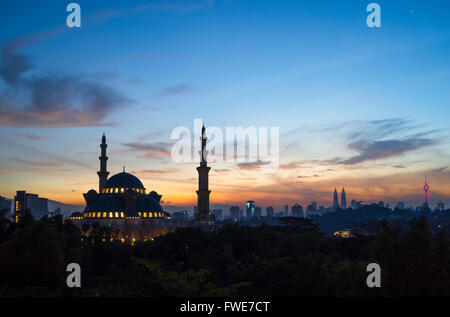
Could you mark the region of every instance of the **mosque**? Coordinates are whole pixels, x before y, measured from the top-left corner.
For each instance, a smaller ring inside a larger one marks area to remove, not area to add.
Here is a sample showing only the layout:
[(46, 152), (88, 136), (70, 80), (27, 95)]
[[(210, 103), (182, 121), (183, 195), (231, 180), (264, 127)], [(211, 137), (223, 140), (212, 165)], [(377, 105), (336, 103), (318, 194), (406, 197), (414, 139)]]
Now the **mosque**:
[(99, 178), (99, 191), (92, 189), (83, 195), (86, 202), (86, 206), (83, 213), (77, 212), (70, 215), (70, 220), (78, 226), (97, 224), (111, 228), (111, 239), (118, 239), (124, 241), (146, 241), (156, 236), (177, 230), (175, 228), (195, 225), (206, 226), (211, 226), (215, 223), (209, 211), (209, 201), (208, 174), (210, 169), (207, 165), (205, 148), (206, 144), (205, 128), (203, 126), (202, 135), (202, 159), (197, 169), (199, 174), (198, 207), (198, 213), (194, 215), (194, 219), (186, 221), (173, 220), (170, 214), (164, 211), (160, 203), (162, 196), (153, 190), (147, 193), (149, 191), (136, 176), (125, 172), (125, 168), (122, 172), (108, 178), (107, 163), (108, 158), (106, 154), (107, 145), (105, 135), (103, 135), (101, 143), (100, 169), (97, 173)]

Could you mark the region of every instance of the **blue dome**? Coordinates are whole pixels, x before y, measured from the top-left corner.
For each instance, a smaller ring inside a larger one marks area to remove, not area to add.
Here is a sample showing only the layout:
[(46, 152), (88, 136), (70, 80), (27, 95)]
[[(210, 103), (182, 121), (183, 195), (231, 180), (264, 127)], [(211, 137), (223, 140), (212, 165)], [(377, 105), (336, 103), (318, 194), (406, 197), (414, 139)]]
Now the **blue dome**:
[(147, 195), (141, 195), (138, 199), (137, 206), (139, 207), (137, 208), (139, 211), (158, 212), (163, 212), (163, 209), (159, 202), (152, 198)]
[(144, 187), (141, 181), (136, 177), (128, 173), (124, 172), (117, 174), (110, 177), (107, 181), (104, 187), (105, 188), (135, 188), (144, 189)]
[(88, 211), (91, 212), (91, 211), (98, 212), (123, 212), (125, 208), (124, 209), (124, 205), (122, 201), (119, 197), (112, 195), (108, 195), (110, 196), (102, 196), (95, 201), (90, 207)]

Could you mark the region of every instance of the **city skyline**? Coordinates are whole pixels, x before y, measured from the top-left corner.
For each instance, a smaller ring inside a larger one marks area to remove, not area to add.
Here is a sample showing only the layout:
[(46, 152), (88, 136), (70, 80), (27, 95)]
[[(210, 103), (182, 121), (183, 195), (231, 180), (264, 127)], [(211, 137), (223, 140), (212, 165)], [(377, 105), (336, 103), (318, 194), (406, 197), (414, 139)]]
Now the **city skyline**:
[(112, 175), (122, 171), (124, 165), (149, 188), (156, 188), (165, 197), (163, 206), (184, 209), (196, 205), (197, 163), (175, 163), (170, 159), (171, 132), (175, 127), (184, 126), (192, 130), (194, 119), (201, 118), (209, 126), (227, 127), (280, 126), (280, 169), (271, 175), (259, 173), (259, 162), (244, 164), (228, 162), (210, 164), (211, 208), (244, 204), (253, 199), (259, 207), (273, 206), (276, 212), (286, 204), (290, 206), (317, 201), (319, 205), (332, 206), (332, 189), (346, 187), (347, 201), (388, 202), (393, 208), (399, 200), (416, 207), (424, 202), (423, 179), (427, 176), (430, 204), (433, 209), (439, 201), (449, 201), (450, 183), (448, 124), (450, 93), (445, 83), (450, 80), (450, 22), (445, 14), (450, 8), (447, 1), (430, 8), (418, 1), (380, 2), (383, 12), (383, 27), (371, 30), (365, 25), (366, 1), (315, 3), (283, 2), (275, 10), (267, 0), (257, 5), (218, 1), (178, 2), (96, 1), (79, 1), (83, 14), (83, 25), (78, 31), (65, 28), (65, 4), (30, 5), (33, 10), (25, 11), (23, 0), (3, 5), (2, 20), (5, 26), (0, 33), (1, 56), (0, 71), (0, 157), (0, 196), (12, 198), (19, 189), (64, 203), (83, 205), (83, 192), (98, 188), (98, 145), (104, 131), (108, 138), (108, 168)]

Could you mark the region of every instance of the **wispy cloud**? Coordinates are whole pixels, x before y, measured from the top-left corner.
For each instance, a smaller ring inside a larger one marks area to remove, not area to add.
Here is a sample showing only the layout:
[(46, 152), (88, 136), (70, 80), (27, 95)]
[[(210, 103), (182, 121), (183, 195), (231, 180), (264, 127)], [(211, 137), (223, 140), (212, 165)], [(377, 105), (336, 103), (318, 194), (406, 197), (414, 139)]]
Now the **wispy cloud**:
[(371, 160), (383, 159), (401, 155), (401, 154), (435, 144), (435, 140), (430, 139), (410, 138), (409, 139), (399, 140), (389, 140), (369, 142), (364, 142), (352, 143), (348, 145), (349, 149), (359, 152), (359, 154), (339, 162), (337, 163), (346, 165), (355, 164)]
[(191, 91), (192, 89), (189, 85), (183, 84), (178, 84), (180, 85), (169, 86), (162, 89), (153, 96), (158, 97), (160, 97), (178, 95), (183, 94)]
[(15, 133), (14, 136), (28, 140), (36, 141), (41, 140), (45, 137), (39, 135), (33, 134), (27, 134), (19, 133)]
[(440, 140), (433, 135), (442, 130), (423, 130), (425, 126), (416, 125), (409, 121), (402, 119), (385, 119), (387, 120), (368, 121), (359, 121), (351, 125), (343, 126), (340, 128), (346, 130), (345, 136), (348, 141), (347, 148), (358, 153), (348, 158), (334, 158), (325, 161), (334, 164), (352, 165), (368, 161), (385, 159), (402, 155), (408, 152), (417, 150), (437, 144)]
[(159, 158), (162, 156), (166, 157), (171, 155), (171, 148), (173, 145), (172, 143), (164, 142), (158, 142), (154, 143), (126, 143), (122, 144), (130, 150), (144, 153), (143, 158), (147, 158), (151, 159), (155, 158)]
[(271, 162), (266, 162), (259, 160), (258, 160), (254, 162), (247, 162), (237, 163), (236, 166), (242, 169), (246, 169), (251, 170), (259, 168), (262, 166), (271, 164), (269, 163)]
[(33, 161), (17, 158), (13, 158), (12, 161), (16, 162), (21, 163), (32, 166), (47, 167), (62, 167), (63, 165), (62, 163), (44, 162)]
[(102, 120), (117, 107), (129, 104), (131, 101), (113, 88), (105, 85), (96, 80), (82, 76), (62, 74), (46, 74), (30, 78), (24, 77), (25, 73), (33, 69), (29, 56), (2, 48), (2, 60), (3, 64), (0, 68), (0, 77), (5, 83), (7, 88), (0, 96), (0, 125), (12, 127), (65, 127), (102, 125)]

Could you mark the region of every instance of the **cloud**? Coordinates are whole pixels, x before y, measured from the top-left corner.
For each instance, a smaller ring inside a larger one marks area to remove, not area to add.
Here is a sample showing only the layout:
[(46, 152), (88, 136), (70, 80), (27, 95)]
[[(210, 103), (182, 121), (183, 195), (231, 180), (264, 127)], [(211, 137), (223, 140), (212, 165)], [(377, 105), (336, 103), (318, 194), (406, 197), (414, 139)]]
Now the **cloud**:
[(162, 174), (175, 173), (179, 171), (178, 169), (163, 169), (159, 170), (153, 169), (149, 169), (145, 170), (138, 171), (135, 173), (152, 174)]
[(345, 132), (345, 137), (348, 141), (347, 148), (359, 153), (349, 158), (333, 158), (323, 162), (334, 164), (353, 165), (367, 161), (384, 159), (398, 156), (436, 144), (440, 141), (431, 135), (442, 130), (421, 130), (424, 126), (416, 125), (407, 120), (401, 119), (384, 119), (386, 120), (364, 121), (359, 121), (340, 126)]
[(43, 162), (39, 162), (26, 160), (18, 158), (14, 158), (11, 160), (17, 162), (22, 163), (28, 165), (34, 166), (45, 167), (60, 167), (64, 165), (60, 163)]
[(439, 173), (445, 171), (447, 168), (447, 166), (444, 167), (433, 169), (430, 171), (434, 173)]
[(14, 136), (28, 140), (32, 140), (34, 141), (41, 140), (45, 137), (33, 134), (27, 134), (15, 133)]
[(423, 139), (409, 138), (411, 139), (399, 140), (389, 140), (369, 142), (361, 142), (349, 144), (348, 147), (353, 150), (359, 152), (359, 154), (343, 161), (337, 163), (346, 165), (355, 164), (370, 160), (383, 159), (400, 155), (405, 153), (411, 151), (435, 144), (435, 141), (430, 139)]
[(162, 156), (171, 156), (171, 148), (173, 145), (172, 143), (164, 142), (158, 142), (154, 143), (125, 143), (122, 145), (133, 151), (142, 152), (146, 154), (141, 157), (150, 159), (155, 158), (159, 158)]
[(178, 95), (186, 93), (191, 91), (191, 87), (189, 85), (183, 84), (178, 84), (180, 85), (169, 86), (162, 89), (157, 93), (156, 92), (155, 97), (162, 97), (167, 96)]
[(0, 125), (12, 127), (59, 127), (92, 126), (101, 125), (106, 116), (120, 106), (126, 105), (131, 102), (112, 87), (104, 85), (95, 79), (91, 79), (85, 76), (60, 74), (48, 74), (27, 78), (23, 75), (32, 68), (29, 57), (20, 53), (12, 52), (3, 48), (2, 53), (2, 60), (3, 64), (0, 69), (0, 76), (6, 84), (6, 90), (0, 96)]
[(261, 167), (261, 166), (270, 164), (270, 162), (264, 162), (260, 160), (258, 160), (254, 162), (245, 162), (236, 164), (239, 168), (252, 170)]

